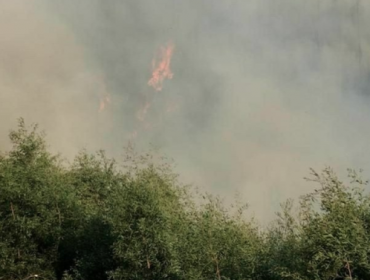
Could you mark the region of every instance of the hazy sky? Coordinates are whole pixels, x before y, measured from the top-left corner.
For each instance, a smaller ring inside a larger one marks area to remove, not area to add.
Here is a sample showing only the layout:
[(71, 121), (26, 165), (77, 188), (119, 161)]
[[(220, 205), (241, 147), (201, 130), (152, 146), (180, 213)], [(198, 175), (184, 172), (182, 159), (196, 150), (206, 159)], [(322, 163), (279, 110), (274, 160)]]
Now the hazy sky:
[[(163, 0), (110, 0), (52, 1), (0, 0), (0, 146), (7, 147), (7, 136), (10, 129), (15, 127), (17, 118), (24, 117), (27, 123), (37, 122), (47, 133), (51, 149), (70, 157), (83, 148), (93, 151), (102, 148), (117, 159), (130, 138), (142, 150), (152, 144), (174, 159), (185, 183), (192, 183), (230, 199), (237, 189), (249, 203), (252, 211), (263, 221), (270, 219), (278, 203), (289, 197), (295, 198), (313, 188), (301, 179), (308, 174), (309, 166), (318, 169), (330, 164), (344, 176), (346, 167), (365, 168), (365, 174), (370, 174), (368, 141), (370, 134), (370, 11), (370, 2), (362, 0), (261, 0), (197, 1)], [(175, 46), (171, 64), (173, 79), (164, 81), (163, 91), (157, 92), (147, 84), (151, 76), (152, 59), (169, 41)], [(138, 119), (137, 112), (150, 102), (144, 123)], [(111, 102), (99, 113), (99, 101), (109, 95)], [(136, 138), (129, 137), (136, 131)]]

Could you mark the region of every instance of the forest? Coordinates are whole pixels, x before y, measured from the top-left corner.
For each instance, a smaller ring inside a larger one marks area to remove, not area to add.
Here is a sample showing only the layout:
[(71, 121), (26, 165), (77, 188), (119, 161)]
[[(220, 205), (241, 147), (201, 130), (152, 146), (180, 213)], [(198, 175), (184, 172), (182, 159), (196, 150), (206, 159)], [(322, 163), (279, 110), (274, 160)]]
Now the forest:
[(127, 148), (122, 163), (109, 158), (102, 151), (92, 154), (81, 151), (70, 165), (66, 163), (62, 156), (50, 153), (44, 135), (36, 126), (27, 126), (21, 118), (18, 127), (9, 133), (12, 149), (0, 153), (0, 280), (40, 279), (87, 280), (159, 279), (188, 280), (266, 280), (289, 279), (293, 280), (370, 279), (370, 197), (366, 190), (367, 181), (361, 178), (361, 171), (349, 170), (346, 184), (329, 167), (319, 172), (313, 170), (307, 179), (316, 185), (316, 190), (295, 201), (289, 200), (282, 203), (274, 221), (262, 228), (256, 220), (246, 218), (247, 205), (238, 203), (226, 207), (220, 198), (194, 189), (181, 183), (166, 160), (158, 161), (150, 154), (137, 154), (134, 149)]

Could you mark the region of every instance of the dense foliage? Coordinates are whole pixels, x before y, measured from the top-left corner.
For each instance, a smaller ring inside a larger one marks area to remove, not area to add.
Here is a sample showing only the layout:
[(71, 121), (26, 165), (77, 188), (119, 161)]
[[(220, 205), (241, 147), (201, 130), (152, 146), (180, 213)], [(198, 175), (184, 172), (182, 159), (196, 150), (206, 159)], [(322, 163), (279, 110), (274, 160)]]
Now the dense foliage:
[(244, 218), (245, 205), (227, 210), (218, 199), (208, 195), (196, 194), (188, 188), (179, 184), (168, 165), (155, 163), (151, 155), (139, 156), (129, 149), (123, 165), (119, 165), (113, 160), (107, 159), (102, 151), (93, 156), (82, 151), (69, 166), (47, 151), (43, 136), (34, 127), (29, 131), (21, 119), (18, 129), (9, 134), (14, 148), (0, 156), (0, 279), (77, 279), (81, 280), (122, 279), (226, 280), (257, 279), (265, 280), (286, 279), (370, 279), (370, 198), (364, 191), (365, 183), (355, 171), (349, 171), (350, 182), (346, 185), (338, 179), (329, 167), (319, 174), (312, 170), (311, 180), (320, 186), (315, 192), (302, 197), (296, 212), (291, 200), (285, 203), (275, 222), (263, 230), (254, 223)]

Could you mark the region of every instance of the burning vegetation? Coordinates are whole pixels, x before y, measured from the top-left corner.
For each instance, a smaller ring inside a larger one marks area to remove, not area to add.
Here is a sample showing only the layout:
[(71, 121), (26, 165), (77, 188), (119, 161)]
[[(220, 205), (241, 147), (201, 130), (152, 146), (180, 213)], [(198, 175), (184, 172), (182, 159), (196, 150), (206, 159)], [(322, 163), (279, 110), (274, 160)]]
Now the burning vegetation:
[[(172, 79), (173, 74), (170, 68), (171, 63), (171, 59), (174, 51), (174, 44), (171, 42), (163, 46), (162, 46), (154, 57), (152, 61), (152, 70), (151, 77), (147, 84), (157, 92), (162, 91), (165, 79)], [(147, 121), (147, 116), (151, 107), (153, 106), (153, 101), (155, 97), (151, 94), (145, 97), (145, 101), (137, 111), (136, 114), (136, 118), (139, 122), (139, 127), (129, 134), (129, 139), (132, 140), (138, 137), (138, 130), (144, 129), (145, 130), (154, 126), (151, 123)], [(167, 106), (163, 113), (166, 114), (173, 112), (177, 109), (178, 105), (173, 103), (167, 102)]]
[(171, 60), (173, 54), (174, 48), (172, 41), (165, 46), (161, 47), (159, 53), (156, 57), (153, 58), (152, 63), (152, 76), (150, 80), (148, 81), (148, 85), (152, 87), (157, 91), (161, 91), (163, 87), (163, 83), (165, 79), (172, 79), (173, 75), (170, 68)]

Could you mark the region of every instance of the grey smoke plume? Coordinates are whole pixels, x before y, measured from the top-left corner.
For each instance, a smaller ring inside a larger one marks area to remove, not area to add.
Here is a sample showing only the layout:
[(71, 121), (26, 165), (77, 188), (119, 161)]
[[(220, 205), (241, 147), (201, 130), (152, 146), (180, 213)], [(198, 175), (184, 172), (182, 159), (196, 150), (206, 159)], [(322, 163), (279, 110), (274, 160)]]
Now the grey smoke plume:
[[(367, 144), (370, 134), (369, 120), (370, 112), (370, 29), (370, 4), (365, 1), (300, 0), (198, 1), (150, 0), (105, 1), (99, 0), (31, 1), (0, 1), (0, 86), (1, 92), (0, 115), (0, 144), (6, 145), (6, 136), (10, 128), (14, 128), (17, 117), (24, 116), (27, 122), (36, 122), (47, 131), (51, 148), (70, 156), (83, 148), (90, 150), (102, 148), (117, 158), (133, 132), (138, 131), (134, 141), (138, 147), (145, 148), (151, 143), (176, 160), (183, 179), (229, 198), (238, 190), (258, 217), (264, 221), (270, 219), (279, 202), (289, 197), (295, 198), (312, 189), (302, 179), (311, 167), (319, 169), (328, 164), (342, 172), (348, 167), (369, 169)], [(151, 61), (157, 50), (171, 40), (176, 45), (171, 65), (174, 76), (172, 80), (166, 80), (162, 92), (156, 92), (147, 85), (151, 72)], [(137, 112), (147, 102), (151, 103), (146, 116), (147, 128), (137, 117)], [(109, 94), (111, 101), (103, 112), (98, 112), (100, 99)]]

